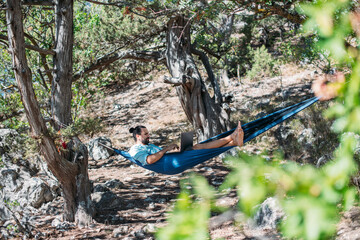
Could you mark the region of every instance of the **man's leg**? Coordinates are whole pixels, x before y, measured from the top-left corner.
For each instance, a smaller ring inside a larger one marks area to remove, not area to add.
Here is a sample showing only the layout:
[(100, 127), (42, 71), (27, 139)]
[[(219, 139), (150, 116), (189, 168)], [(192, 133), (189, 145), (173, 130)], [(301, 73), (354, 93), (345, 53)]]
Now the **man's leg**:
[(194, 145), (192, 149), (196, 150), (203, 149), (207, 149), (224, 147), (231, 146), (241, 146), (243, 145), (243, 141), (244, 133), (241, 127), (240, 121), (238, 125), (238, 126), (231, 135), (228, 136), (223, 138), (205, 143), (198, 144)]

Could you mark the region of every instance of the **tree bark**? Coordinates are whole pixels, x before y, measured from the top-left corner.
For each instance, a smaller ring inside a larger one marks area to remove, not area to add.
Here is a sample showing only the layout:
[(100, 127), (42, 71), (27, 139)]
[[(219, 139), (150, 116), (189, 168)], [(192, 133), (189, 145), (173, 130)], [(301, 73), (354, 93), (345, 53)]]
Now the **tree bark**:
[[(32, 83), (32, 74), (27, 62), (25, 51), (25, 44), (20, 0), (7, 0), (7, 8), (6, 17), (8, 28), (9, 46), (12, 57), (15, 76), (28, 121), (30, 125), (32, 137), (38, 140), (41, 154), (46, 162), (49, 168), (62, 186), (65, 202), (65, 210), (64, 219), (68, 221), (76, 221), (79, 226), (86, 226), (91, 222), (93, 210), (90, 198), (90, 187), (87, 170), (87, 152), (79, 140), (75, 139), (69, 146), (70, 149), (77, 149), (74, 156), (70, 159), (66, 159), (60, 155), (53, 140), (49, 135), (45, 122), (41, 114)], [(61, 101), (60, 95), (56, 95), (57, 101)], [(65, 90), (59, 87), (59, 92), (64, 93)], [(62, 80), (58, 77), (58, 81)]]
[(226, 130), (230, 129), (229, 114), (221, 107), (221, 103), (215, 103), (214, 99), (211, 98), (204, 84), (191, 53), (190, 24), (181, 14), (170, 19), (168, 23), (167, 39), (166, 60), (167, 66), (173, 79), (179, 79), (176, 89), (179, 99), (188, 119), (192, 124), (198, 135), (199, 140), (203, 140)]
[[(51, 100), (52, 114), (57, 129), (71, 125), (72, 121), (71, 102), (72, 98), (73, 54), (72, 54), (74, 38), (73, 29), (73, 0), (55, 0), (55, 25), (56, 31), (54, 65), (54, 79), (52, 82), (52, 96)], [(65, 204), (65, 219), (69, 221), (74, 221), (80, 226), (86, 226), (91, 223), (94, 210), (90, 197), (90, 184), (88, 174), (88, 153), (86, 147), (78, 138), (74, 137), (68, 147), (75, 155), (66, 156), (71, 161), (76, 163), (77, 173), (73, 176), (74, 181), (63, 183), (63, 189)]]
[(73, 0), (57, 0), (55, 3), (55, 25), (56, 29), (55, 50), (56, 54), (54, 57), (54, 79), (52, 82), (52, 93), (51, 104), (52, 114), (55, 121), (55, 125), (58, 131), (59, 127), (68, 126), (72, 123), (71, 112), (71, 103), (72, 93), (71, 89), (72, 83), (72, 69), (73, 61), (72, 57), (73, 41), (74, 37), (73, 32)]

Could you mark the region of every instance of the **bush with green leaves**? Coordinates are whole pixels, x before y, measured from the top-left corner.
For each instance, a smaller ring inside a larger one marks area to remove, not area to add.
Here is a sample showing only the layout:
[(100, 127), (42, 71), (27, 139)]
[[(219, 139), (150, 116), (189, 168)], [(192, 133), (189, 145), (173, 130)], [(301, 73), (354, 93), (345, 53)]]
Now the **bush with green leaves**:
[(322, 49), (317, 45), (318, 39), (317, 35), (300, 33), (288, 38), (279, 45), (279, 50), (281, 54), (280, 60), (285, 63), (292, 62), (303, 65), (312, 64), (320, 68), (325, 72), (329, 72), (331, 66), (331, 62), (328, 56), (327, 52)]
[[(215, 195), (207, 185), (204, 178), (199, 181), (205, 182), (201, 192), (196, 192), (197, 195), (190, 195), (184, 187), (175, 206), (175, 211), (170, 215), (168, 225), (160, 230), (157, 235), (158, 239), (207, 239), (208, 224), (211, 208), (211, 203), (224, 191), (235, 188), (238, 194), (239, 201), (238, 205), (240, 210), (248, 216), (254, 215), (260, 203), (270, 196), (277, 196), (286, 216), (281, 222), (279, 230), (285, 238), (296, 239), (330, 239), (334, 236), (341, 212), (346, 211), (358, 201), (358, 197), (355, 187), (350, 184), (350, 178), (358, 172), (358, 167), (354, 157), (354, 150), (359, 147), (358, 137), (360, 133), (360, 67), (360, 50), (346, 43), (349, 38), (355, 38), (358, 43), (360, 38), (360, 13), (350, 11), (356, 2), (348, 0), (339, 1), (335, 0), (325, 0), (301, 5), (301, 10), (309, 16), (304, 28), (318, 35), (319, 39), (316, 46), (329, 53), (330, 58), (338, 64), (350, 66), (344, 83), (337, 77), (335, 85), (329, 84), (325, 85), (325, 92), (333, 92), (335, 86), (339, 96), (334, 105), (326, 112), (326, 116), (336, 118), (332, 128), (339, 134), (339, 146), (334, 153), (334, 159), (318, 169), (311, 165), (300, 165), (294, 162), (286, 161), (281, 157), (275, 157), (270, 161), (258, 156), (242, 154), (227, 159), (231, 171)], [(189, 216), (199, 219), (202, 224), (188, 224), (192, 221)], [(203, 233), (200, 237), (193, 235), (195, 231)], [(194, 189), (199, 185), (195, 182)]]
[(251, 49), (250, 48), (249, 53), (251, 57), (251, 66), (252, 64), (251, 70), (246, 73), (247, 77), (248, 77), (252, 80), (261, 80), (262, 78), (275, 76), (277, 73), (277, 62), (268, 51), (264, 45), (263, 45), (259, 48), (255, 49)]

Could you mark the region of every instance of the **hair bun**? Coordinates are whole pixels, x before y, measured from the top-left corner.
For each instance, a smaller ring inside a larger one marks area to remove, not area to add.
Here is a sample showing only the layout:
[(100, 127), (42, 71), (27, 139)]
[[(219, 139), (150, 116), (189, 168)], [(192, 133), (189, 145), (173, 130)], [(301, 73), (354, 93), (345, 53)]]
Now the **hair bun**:
[(129, 131), (131, 133), (133, 133), (135, 129), (136, 128), (130, 128)]

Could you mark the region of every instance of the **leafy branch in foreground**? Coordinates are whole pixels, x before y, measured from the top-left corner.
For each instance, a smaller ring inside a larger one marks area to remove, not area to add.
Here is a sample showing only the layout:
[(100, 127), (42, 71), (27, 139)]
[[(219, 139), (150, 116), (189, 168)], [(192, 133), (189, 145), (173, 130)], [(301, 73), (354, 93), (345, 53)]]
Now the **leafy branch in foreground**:
[[(241, 154), (237, 157), (228, 158), (229, 165), (232, 170), (219, 190), (237, 189), (240, 210), (250, 217), (257, 211), (257, 206), (269, 196), (277, 196), (287, 218), (282, 220), (280, 228), (283, 235), (290, 238), (315, 239), (329, 239), (334, 235), (341, 211), (347, 210), (354, 204), (358, 197), (354, 186), (350, 186), (350, 178), (358, 171), (354, 156), (354, 150), (359, 144), (357, 137), (360, 133), (359, 123), (360, 119), (360, 53), (359, 48), (347, 44), (346, 39), (353, 38), (358, 44), (360, 37), (360, 12), (350, 12), (354, 7), (355, 1), (346, 0), (342, 1), (328, 0), (302, 5), (300, 10), (305, 12), (309, 17), (304, 28), (319, 35), (318, 47), (329, 53), (329, 57), (336, 61), (338, 65), (348, 67), (348, 77), (340, 73), (335, 76), (335, 83), (321, 82), (318, 93), (331, 94), (335, 92), (340, 96), (337, 104), (327, 111), (327, 115), (336, 118), (333, 128), (340, 136), (340, 144), (335, 153), (335, 159), (319, 169), (309, 165), (301, 166), (293, 162), (284, 162), (282, 158), (276, 158), (272, 161), (267, 161), (259, 156), (252, 156)], [(204, 184), (202, 192), (198, 195), (203, 201), (194, 201), (190, 199), (187, 190), (183, 188), (178, 201), (172, 214), (169, 219), (169, 224), (158, 232), (158, 239), (206, 239), (208, 231), (207, 223), (212, 209), (210, 202), (214, 202), (216, 194), (212, 193), (207, 196), (206, 191), (210, 192), (208, 185)], [(204, 234), (194, 236), (196, 231)], [(191, 225), (193, 219), (200, 219)], [(198, 184), (193, 181), (195, 188)], [(186, 225), (186, 231), (182, 228)], [(203, 179), (198, 181), (207, 182)]]

